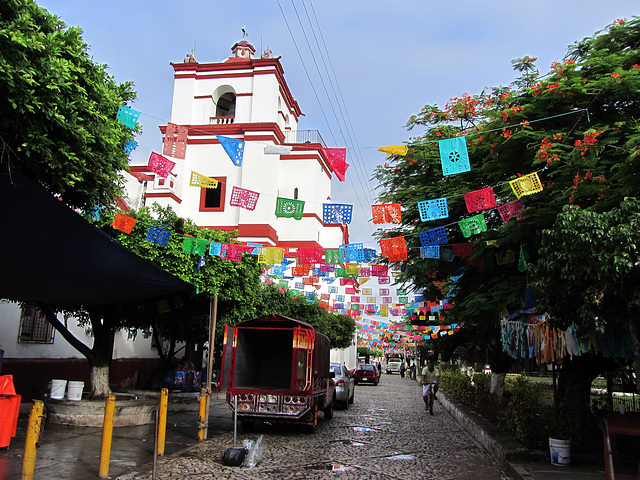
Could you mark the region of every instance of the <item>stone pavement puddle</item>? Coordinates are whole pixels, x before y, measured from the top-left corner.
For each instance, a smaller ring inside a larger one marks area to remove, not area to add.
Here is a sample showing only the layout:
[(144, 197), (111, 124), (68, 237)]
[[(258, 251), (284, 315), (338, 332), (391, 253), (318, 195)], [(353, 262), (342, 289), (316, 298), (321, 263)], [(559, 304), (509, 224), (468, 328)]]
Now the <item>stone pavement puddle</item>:
[(381, 430), (367, 427), (353, 427), (353, 430), (356, 432), (373, 432), (377, 433), (380, 432), (380, 431)]
[(414, 460), (416, 457), (412, 455), (404, 454), (400, 454), (402, 455), (396, 455), (387, 457), (383, 457), (389, 460)]
[(379, 421), (379, 419), (372, 417), (365, 417), (364, 416), (365, 420), (372, 421), (376, 422), (376, 424), (381, 425), (391, 425), (391, 422), (383, 422)]
[(357, 442), (352, 440), (344, 439), (340, 439), (342, 440), (333, 440), (329, 442), (332, 443), (340, 443), (344, 445), (356, 446), (357, 447), (365, 446), (365, 443), (361, 442)]

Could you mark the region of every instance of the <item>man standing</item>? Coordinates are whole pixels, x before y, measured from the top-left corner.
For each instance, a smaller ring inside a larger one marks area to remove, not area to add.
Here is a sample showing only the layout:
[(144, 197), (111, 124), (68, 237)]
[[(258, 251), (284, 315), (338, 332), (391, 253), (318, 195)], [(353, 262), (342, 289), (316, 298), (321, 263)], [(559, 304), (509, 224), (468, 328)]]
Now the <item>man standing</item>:
[(435, 392), (438, 387), (439, 379), (440, 377), (439, 370), (435, 368), (433, 360), (428, 360), (427, 365), (422, 370), (423, 400), (425, 404), (425, 410), (429, 410), (430, 414), (433, 415), (433, 399), (435, 395)]

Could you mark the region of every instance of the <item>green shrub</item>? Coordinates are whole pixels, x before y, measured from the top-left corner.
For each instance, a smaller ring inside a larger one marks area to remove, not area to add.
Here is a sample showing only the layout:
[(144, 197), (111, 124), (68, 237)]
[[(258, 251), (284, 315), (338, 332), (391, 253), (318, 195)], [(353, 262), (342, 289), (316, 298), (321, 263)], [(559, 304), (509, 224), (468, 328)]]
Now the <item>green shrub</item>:
[(514, 379), (507, 379), (507, 393), (503, 401), (501, 409), (497, 416), (497, 426), (509, 432), (529, 448), (539, 448), (546, 444), (550, 429), (553, 424), (549, 419), (549, 408), (541, 408), (539, 386), (533, 383), (525, 377), (519, 376)]
[(467, 375), (463, 373), (458, 369), (448, 370), (440, 370), (440, 386), (456, 399), (467, 405), (472, 406), (473, 400), (475, 396), (474, 388), (471, 383), (471, 378)]
[(459, 372), (460, 370), (460, 366), (449, 363), (441, 363), (438, 367), (439, 370), (442, 374), (442, 372), (453, 371)]
[(491, 375), (482, 373), (477, 373), (473, 375), (473, 383), (476, 389), (480, 390), (480, 391), (488, 393), (490, 391), (491, 383)]

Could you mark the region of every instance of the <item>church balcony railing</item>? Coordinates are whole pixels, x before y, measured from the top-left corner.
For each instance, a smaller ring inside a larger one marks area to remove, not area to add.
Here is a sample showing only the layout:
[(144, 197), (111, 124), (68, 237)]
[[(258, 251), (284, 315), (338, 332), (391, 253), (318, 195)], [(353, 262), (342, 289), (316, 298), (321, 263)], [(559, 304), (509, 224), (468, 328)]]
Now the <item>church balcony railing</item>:
[(233, 124), (236, 117), (232, 116), (217, 116), (215, 117), (210, 117), (210, 125), (218, 125)]
[(323, 148), (327, 146), (326, 145), (318, 130), (285, 130), (285, 144), (302, 144), (307, 143), (320, 144)]

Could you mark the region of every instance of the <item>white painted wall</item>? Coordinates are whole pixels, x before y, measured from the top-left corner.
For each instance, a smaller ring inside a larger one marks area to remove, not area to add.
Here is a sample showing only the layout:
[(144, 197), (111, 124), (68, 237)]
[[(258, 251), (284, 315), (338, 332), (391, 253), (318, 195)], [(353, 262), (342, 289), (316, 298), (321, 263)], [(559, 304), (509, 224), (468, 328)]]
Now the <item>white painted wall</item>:
[[(353, 345), (345, 349), (332, 349), (330, 352), (330, 362), (345, 364), (348, 369), (352, 369), (356, 368), (357, 364), (357, 345)], [(352, 343), (355, 344), (357, 343), (357, 338), (354, 333), (354, 339)]]
[[(55, 331), (53, 344), (18, 343), (21, 309), (17, 303), (0, 303), (0, 344), (4, 350), (4, 358), (85, 358), (70, 345), (59, 333)], [(128, 340), (128, 331), (120, 331), (116, 333), (113, 358), (157, 358), (156, 349), (151, 347), (151, 337), (145, 338), (140, 330), (134, 340)], [(70, 319), (68, 323), (69, 328), (73, 334), (89, 347), (93, 345), (93, 339), (85, 333), (84, 328), (78, 326), (74, 319)]]

